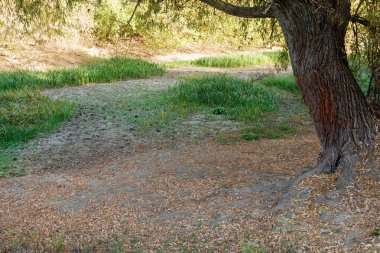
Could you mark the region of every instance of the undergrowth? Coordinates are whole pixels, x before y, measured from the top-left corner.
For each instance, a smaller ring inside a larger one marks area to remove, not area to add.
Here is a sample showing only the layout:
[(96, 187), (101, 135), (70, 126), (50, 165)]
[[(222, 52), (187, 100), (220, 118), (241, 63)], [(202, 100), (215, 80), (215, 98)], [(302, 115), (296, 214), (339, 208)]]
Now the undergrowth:
[(215, 114), (225, 114), (234, 119), (247, 121), (256, 119), (266, 112), (273, 112), (277, 107), (279, 103), (279, 98), (275, 92), (260, 84), (253, 84), (252, 82), (237, 78), (231, 77), (227, 75), (214, 75), (209, 76), (185, 79), (179, 82), (178, 86), (174, 87), (170, 91), (173, 101), (180, 106), (199, 107), (210, 107)]
[(282, 50), (280, 51), (260, 52), (249, 54), (240, 54), (219, 56), (209, 57), (205, 57), (195, 60), (176, 60), (171, 62), (160, 64), (165, 68), (192, 67), (190, 66), (209, 67), (229, 68), (242, 67), (247, 67), (258, 66), (262, 65), (275, 64), (280, 69), (284, 69), (284, 67), (281, 68), (282, 65), (287, 66), (289, 62), (289, 57), (287, 51)]

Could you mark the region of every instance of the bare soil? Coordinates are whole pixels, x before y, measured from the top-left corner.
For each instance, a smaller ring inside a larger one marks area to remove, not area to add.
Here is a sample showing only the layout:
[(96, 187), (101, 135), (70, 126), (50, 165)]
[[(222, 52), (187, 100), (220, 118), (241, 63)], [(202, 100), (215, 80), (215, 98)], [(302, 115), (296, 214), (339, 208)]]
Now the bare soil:
[[(174, 85), (180, 75), (223, 71), (219, 69), (190, 68), (169, 71), (164, 77), (50, 90), (44, 91), (47, 96), (67, 99), (77, 103), (79, 107), (76, 115), (53, 132), (33, 141), (22, 151), (19, 165), (23, 166), (29, 173), (23, 177), (0, 179), (0, 252), (251, 252), (380, 252), (380, 239), (375, 229), (380, 227), (380, 184), (360, 175), (358, 189), (351, 188), (339, 194), (334, 189), (335, 175), (314, 176), (307, 179), (299, 186), (299, 193), (288, 206), (273, 214), (266, 213), (277, 204), (277, 193), (293, 178), (315, 166), (320, 147), (315, 133), (299, 134), (290, 138), (250, 142), (242, 141), (225, 144), (215, 141), (209, 135), (223, 131), (227, 134), (236, 130), (240, 126), (222, 118), (216, 121), (209, 132), (196, 126), (209, 123), (200, 115), (195, 115), (182, 123), (182, 127), (171, 133), (154, 131), (142, 136), (136, 132), (136, 125), (117, 115), (110, 114), (108, 110), (131, 97), (147, 90), (155, 91)], [(268, 72), (266, 68), (223, 70), (246, 78), (255, 78)]]

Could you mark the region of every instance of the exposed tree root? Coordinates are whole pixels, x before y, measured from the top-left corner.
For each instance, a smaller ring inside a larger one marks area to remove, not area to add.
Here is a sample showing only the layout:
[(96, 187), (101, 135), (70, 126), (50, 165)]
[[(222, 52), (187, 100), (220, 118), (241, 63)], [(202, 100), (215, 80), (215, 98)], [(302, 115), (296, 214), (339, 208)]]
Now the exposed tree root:
[(306, 178), (323, 173), (323, 168), (320, 166), (318, 166), (313, 169), (309, 171), (304, 173), (291, 181), (279, 191), (276, 193), (280, 194), (275, 201), (275, 206), (266, 212), (265, 215), (271, 215), (278, 211), (286, 209), (290, 207), (292, 199), (293, 199), (301, 192), (298, 190), (296, 190), (296, 186), (297, 186), (303, 182)]
[[(374, 180), (378, 182), (380, 182), (380, 145), (378, 145), (374, 150), (373, 149), (369, 155), (364, 167), (365, 171), (365, 175)], [(376, 144), (380, 144), (379, 140)]]
[[(355, 178), (357, 175), (357, 170), (360, 168), (366, 168), (365, 174), (376, 181), (380, 181), (380, 168), (377, 168), (376, 162), (373, 161), (379, 158), (376, 149), (372, 149), (361, 155), (355, 155), (340, 157), (332, 159), (333, 156), (328, 156), (323, 160), (314, 168), (292, 180), (285, 186), (277, 192), (277, 197), (274, 202), (274, 207), (267, 211), (262, 215), (260, 217), (267, 215), (271, 215), (279, 211), (292, 208), (292, 200), (299, 196), (302, 191), (297, 188), (304, 180), (312, 176), (328, 173), (338, 173), (336, 184), (336, 193), (338, 194), (345, 190), (348, 187), (357, 187)], [(331, 169), (336, 165), (336, 169)]]
[(338, 175), (337, 179), (336, 186), (338, 190), (343, 190), (350, 186), (352, 186), (357, 187), (355, 181), (356, 174), (355, 170), (358, 166), (359, 164), (359, 160), (358, 156), (354, 156), (350, 157), (345, 157), (345, 159), (339, 164), (338, 171)]
[(377, 170), (374, 166), (373, 168), (371, 168), (367, 171), (365, 175), (378, 182), (380, 182), (380, 168), (377, 168)]

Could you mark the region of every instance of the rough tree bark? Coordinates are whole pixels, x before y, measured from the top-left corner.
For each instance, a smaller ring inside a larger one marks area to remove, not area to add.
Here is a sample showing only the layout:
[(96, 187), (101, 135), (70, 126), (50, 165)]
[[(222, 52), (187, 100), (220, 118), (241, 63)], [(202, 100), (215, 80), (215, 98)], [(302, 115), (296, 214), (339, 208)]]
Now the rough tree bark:
[[(339, 169), (342, 175), (338, 181), (338, 187), (344, 187), (354, 183), (353, 170), (362, 155), (372, 148), (375, 138), (375, 124), (363, 94), (360, 89), (348, 64), (344, 40), (348, 24), (351, 18), (350, 13), (350, 0), (274, 0), (266, 7), (261, 6), (256, 9), (252, 7), (249, 17), (269, 17), (276, 18), (282, 27), (290, 54), (292, 67), (299, 87), (312, 118), (323, 149), (316, 171), (332, 173)], [(229, 4), (220, 5), (221, 0), (200, 0), (224, 12), (228, 6), (228, 13), (235, 15), (238, 11), (242, 17), (244, 12), (239, 12), (239, 7)], [(230, 10), (236, 7), (233, 12)]]

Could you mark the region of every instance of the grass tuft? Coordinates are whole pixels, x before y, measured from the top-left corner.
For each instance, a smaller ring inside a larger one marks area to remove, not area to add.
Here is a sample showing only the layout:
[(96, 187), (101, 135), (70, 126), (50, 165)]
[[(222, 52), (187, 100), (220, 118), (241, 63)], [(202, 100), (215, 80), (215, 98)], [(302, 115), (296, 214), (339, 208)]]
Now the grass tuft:
[(225, 75), (213, 75), (209, 76), (188, 78), (180, 81), (178, 85), (169, 90), (170, 97), (174, 107), (186, 114), (195, 114), (200, 112), (218, 115), (223, 117), (241, 122), (242, 130), (240, 137), (245, 140), (252, 141), (258, 140), (261, 138), (267, 138), (274, 139), (292, 135), (298, 131), (306, 131), (309, 120), (306, 109), (299, 95), (299, 91), (293, 77), (291, 76), (283, 76), (269, 77), (264, 79), (259, 82), (255, 82)]

